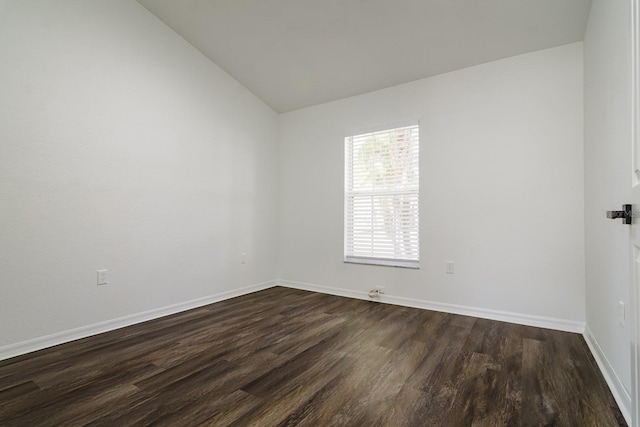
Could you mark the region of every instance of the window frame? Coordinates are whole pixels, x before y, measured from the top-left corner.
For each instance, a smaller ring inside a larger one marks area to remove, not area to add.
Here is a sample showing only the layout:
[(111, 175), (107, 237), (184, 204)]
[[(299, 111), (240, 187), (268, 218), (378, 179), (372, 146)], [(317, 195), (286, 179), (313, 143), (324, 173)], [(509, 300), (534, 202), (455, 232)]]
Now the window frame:
[[(344, 263), (369, 265), (388, 266), (415, 269), (420, 269), (420, 227), (419, 223), (420, 199), (419, 182), (420, 158), (420, 121), (415, 119), (401, 122), (373, 127), (355, 132), (346, 132), (344, 139), (344, 157), (343, 161), (344, 173), (343, 177), (344, 205), (344, 228), (343, 232), (344, 248), (343, 259)], [(350, 250), (350, 238), (349, 229), (352, 224), (349, 219), (350, 211), (350, 201), (355, 195), (366, 196), (367, 192), (371, 197), (393, 194), (402, 195), (416, 195), (416, 205), (415, 209), (417, 236), (415, 240), (416, 259), (354, 255)], [(355, 191), (351, 188), (353, 184), (354, 160), (348, 153), (349, 149), (353, 150), (353, 140), (378, 133), (389, 133), (409, 127), (415, 127), (418, 134), (413, 148), (415, 157), (417, 178), (415, 187), (407, 187), (401, 190), (372, 190), (371, 192)], [(351, 166), (347, 163), (351, 158)]]

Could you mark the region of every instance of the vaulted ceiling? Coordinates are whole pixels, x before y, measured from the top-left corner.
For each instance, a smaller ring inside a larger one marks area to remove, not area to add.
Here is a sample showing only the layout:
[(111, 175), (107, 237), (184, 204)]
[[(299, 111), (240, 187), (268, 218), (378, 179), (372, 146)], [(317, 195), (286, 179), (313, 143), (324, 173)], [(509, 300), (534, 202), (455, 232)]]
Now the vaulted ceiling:
[(582, 40), (592, 0), (180, 0), (137, 0), (145, 7), (218, 65), (278, 112), (284, 112), (367, 92), (503, 58)]

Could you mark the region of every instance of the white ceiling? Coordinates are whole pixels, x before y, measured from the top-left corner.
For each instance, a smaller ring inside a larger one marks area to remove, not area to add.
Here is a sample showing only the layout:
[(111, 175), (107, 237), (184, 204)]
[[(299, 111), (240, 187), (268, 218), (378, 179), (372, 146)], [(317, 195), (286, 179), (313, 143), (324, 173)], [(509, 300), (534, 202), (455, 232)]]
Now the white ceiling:
[(137, 0), (145, 7), (218, 65), (278, 112), (285, 112), (375, 90), (498, 59), (582, 40), (592, 0)]

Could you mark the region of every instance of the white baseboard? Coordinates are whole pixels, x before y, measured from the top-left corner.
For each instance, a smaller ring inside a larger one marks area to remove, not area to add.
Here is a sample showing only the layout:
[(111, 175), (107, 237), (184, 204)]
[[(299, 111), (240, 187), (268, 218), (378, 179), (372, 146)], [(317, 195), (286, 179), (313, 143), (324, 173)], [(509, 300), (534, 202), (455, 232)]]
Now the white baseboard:
[(631, 419), (631, 410), (632, 404), (630, 395), (620, 380), (589, 327), (586, 324), (584, 335), (585, 340), (599, 367), (628, 425), (632, 426)]
[[(403, 306), (463, 315), (524, 325), (584, 334), (585, 323), (583, 322), (545, 317), (473, 307), (451, 304), (401, 297), (384, 294), (377, 300), (380, 302)], [(338, 288), (285, 280), (279, 280), (277, 285), (281, 286), (365, 300), (370, 300), (367, 292)]]
[(195, 308), (269, 288), (277, 285), (277, 281), (270, 281), (212, 295), (143, 312), (117, 318), (97, 323), (12, 344), (0, 348), (0, 360), (6, 359), (39, 350), (68, 342), (117, 329)]

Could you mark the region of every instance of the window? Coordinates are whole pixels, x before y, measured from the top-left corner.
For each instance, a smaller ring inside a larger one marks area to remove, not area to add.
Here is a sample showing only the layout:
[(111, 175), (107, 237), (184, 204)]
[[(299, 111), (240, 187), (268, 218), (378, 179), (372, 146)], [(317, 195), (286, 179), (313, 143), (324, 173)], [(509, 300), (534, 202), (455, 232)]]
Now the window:
[(416, 122), (411, 125), (346, 137), (345, 144), (345, 262), (386, 265), (415, 268), (419, 268), (419, 127)]

